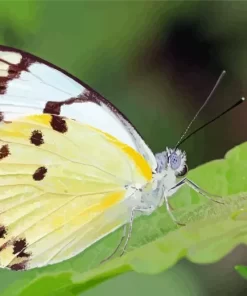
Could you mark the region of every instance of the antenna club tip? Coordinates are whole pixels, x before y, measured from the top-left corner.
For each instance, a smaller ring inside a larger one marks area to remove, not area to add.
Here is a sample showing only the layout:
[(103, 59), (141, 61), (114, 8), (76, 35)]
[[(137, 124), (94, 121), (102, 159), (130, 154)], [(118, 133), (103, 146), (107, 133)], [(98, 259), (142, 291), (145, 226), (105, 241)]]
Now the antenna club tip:
[(241, 100), (244, 101), (246, 100), (245, 97), (242, 97)]

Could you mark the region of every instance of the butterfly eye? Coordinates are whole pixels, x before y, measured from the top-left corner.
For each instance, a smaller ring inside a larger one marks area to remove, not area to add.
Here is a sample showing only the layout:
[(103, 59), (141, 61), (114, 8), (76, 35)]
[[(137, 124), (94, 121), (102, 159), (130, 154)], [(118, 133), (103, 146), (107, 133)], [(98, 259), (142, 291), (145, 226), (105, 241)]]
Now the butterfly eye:
[(176, 154), (177, 153), (172, 153), (169, 158), (169, 161), (172, 169), (175, 170), (176, 170), (180, 167), (181, 163), (181, 157)]
[(182, 177), (186, 175), (188, 171), (188, 167), (187, 164), (185, 164), (181, 172), (177, 173), (176, 176), (178, 177)]

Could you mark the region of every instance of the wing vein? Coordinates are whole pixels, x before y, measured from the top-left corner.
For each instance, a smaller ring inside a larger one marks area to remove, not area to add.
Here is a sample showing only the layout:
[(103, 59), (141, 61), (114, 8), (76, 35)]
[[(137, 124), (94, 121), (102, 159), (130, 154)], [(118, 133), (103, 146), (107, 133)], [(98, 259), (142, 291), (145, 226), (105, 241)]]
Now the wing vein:
[[(62, 155), (60, 155), (56, 153), (49, 150), (44, 149), (40, 147), (37, 149), (39, 149), (45, 152), (49, 152), (52, 155), (54, 155), (66, 160), (72, 163), (92, 167), (95, 169), (100, 171), (112, 177), (116, 180), (120, 181), (122, 183), (129, 183), (129, 181), (125, 180), (114, 175), (106, 171), (99, 167), (92, 164), (89, 164), (81, 162), (76, 161), (68, 158)], [(34, 149), (28, 144), (27, 144), (16, 142), (4, 140), (5, 141), (1, 140), (2, 142), (10, 144), (17, 144), (19, 145), (29, 147), (27, 148)]]

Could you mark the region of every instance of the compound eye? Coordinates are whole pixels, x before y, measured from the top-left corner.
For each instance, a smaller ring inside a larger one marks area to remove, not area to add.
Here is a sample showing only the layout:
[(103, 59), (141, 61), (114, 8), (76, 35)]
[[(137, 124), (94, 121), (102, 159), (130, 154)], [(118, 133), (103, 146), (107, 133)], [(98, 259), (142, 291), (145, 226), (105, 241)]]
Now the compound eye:
[(176, 154), (177, 153), (172, 153), (169, 158), (170, 163), (171, 167), (173, 170), (177, 170), (180, 167), (181, 163), (181, 157)]
[(188, 167), (187, 164), (185, 164), (183, 170), (180, 172), (176, 174), (176, 176), (181, 177), (185, 176), (186, 175), (188, 171)]

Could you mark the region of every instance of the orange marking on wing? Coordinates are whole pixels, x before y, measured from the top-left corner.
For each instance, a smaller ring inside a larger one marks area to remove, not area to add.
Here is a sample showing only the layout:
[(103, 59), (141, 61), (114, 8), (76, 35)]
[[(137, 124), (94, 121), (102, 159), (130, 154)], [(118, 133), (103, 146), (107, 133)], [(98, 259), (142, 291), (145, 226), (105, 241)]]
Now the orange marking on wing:
[(31, 121), (42, 124), (48, 126), (50, 126), (51, 119), (51, 115), (49, 114), (38, 114), (36, 115), (29, 115), (25, 117), (22, 117), (22, 119), (25, 118)]
[(137, 167), (141, 172), (144, 177), (149, 181), (152, 179), (152, 170), (151, 168), (143, 156), (131, 147), (117, 140), (117, 139), (110, 135), (101, 131), (106, 137), (108, 141), (109, 141), (118, 147), (123, 151), (133, 160)]
[(99, 204), (97, 204), (91, 207), (87, 210), (82, 213), (83, 217), (84, 216), (93, 212), (103, 212), (103, 211), (117, 203), (118, 201), (122, 200), (126, 191), (119, 191), (117, 192), (111, 193), (106, 195)]

